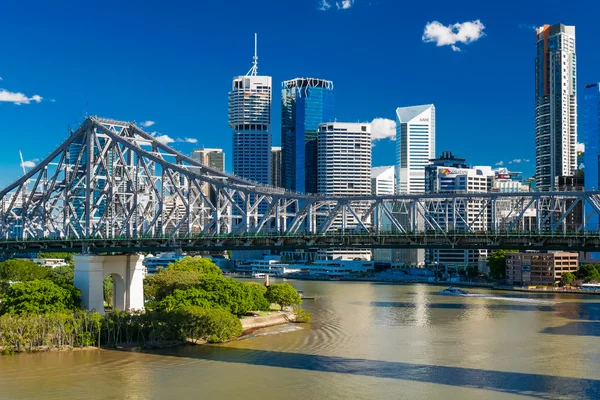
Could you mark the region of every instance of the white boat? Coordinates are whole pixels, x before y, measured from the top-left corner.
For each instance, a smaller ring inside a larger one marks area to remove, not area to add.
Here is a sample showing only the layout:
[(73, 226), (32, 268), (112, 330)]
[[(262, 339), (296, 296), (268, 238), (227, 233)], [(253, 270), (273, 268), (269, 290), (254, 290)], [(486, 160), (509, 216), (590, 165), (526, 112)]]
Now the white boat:
[(449, 287), (439, 292), (440, 294), (449, 295), (463, 296), (468, 294), (470, 293), (466, 291), (458, 288), (453, 287)]
[(252, 275), (253, 278), (265, 278), (265, 275), (267, 274), (258, 272), (253, 272)]

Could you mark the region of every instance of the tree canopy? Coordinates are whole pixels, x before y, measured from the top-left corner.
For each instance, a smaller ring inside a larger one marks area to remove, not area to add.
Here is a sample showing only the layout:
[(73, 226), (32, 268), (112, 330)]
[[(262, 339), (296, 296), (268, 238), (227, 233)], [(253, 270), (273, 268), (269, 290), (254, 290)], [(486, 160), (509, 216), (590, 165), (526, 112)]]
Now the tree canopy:
[(0, 281), (24, 282), (39, 279), (44, 279), (50, 274), (50, 268), (39, 265), (30, 260), (20, 259), (11, 259), (0, 263)]
[(489, 269), (489, 277), (495, 279), (506, 279), (506, 254), (514, 251), (508, 250), (497, 250), (490, 255), (487, 260), (488, 265)]
[(32, 280), (34, 281), (22, 282), (13, 284), (7, 291), (3, 299), (2, 309), (2, 313), (12, 313), (16, 314), (29, 313), (42, 314), (52, 312), (59, 312), (78, 309), (80, 300), (80, 292), (73, 287), (73, 289), (62, 287), (49, 280)]
[(576, 275), (570, 272), (563, 272), (561, 276), (561, 281), (565, 286), (570, 285), (576, 280)]
[(47, 278), (60, 286), (69, 285), (74, 285), (74, 265), (65, 265), (63, 266), (58, 266), (51, 269)]
[(585, 282), (587, 283), (592, 282), (600, 281), (600, 265), (596, 264), (582, 264), (577, 272), (577, 276)]
[(188, 256), (176, 261), (175, 263), (169, 264), (168, 269), (176, 271), (197, 272), (205, 276), (221, 276), (222, 274), (221, 270), (210, 259), (204, 258), (193, 258)]
[(276, 284), (269, 286), (266, 294), (266, 298), (270, 303), (274, 303), (278, 304), (281, 308), (282, 311), (284, 307), (296, 305), (300, 304), (302, 300), (300, 296), (294, 287), (286, 283), (282, 283), (280, 284)]

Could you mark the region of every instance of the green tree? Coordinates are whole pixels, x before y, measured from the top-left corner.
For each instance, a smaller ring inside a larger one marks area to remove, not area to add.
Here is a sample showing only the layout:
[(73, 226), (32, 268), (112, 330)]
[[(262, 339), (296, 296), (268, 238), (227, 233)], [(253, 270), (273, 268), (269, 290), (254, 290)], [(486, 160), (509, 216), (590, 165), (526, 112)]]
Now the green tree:
[(198, 287), (203, 280), (203, 276), (197, 272), (187, 271), (180, 271), (169, 269), (161, 271), (157, 274), (146, 277), (144, 281), (144, 294), (147, 301), (159, 301), (172, 294), (177, 289), (183, 290), (192, 287)]
[(12, 259), (0, 263), (0, 281), (4, 281), (23, 282), (46, 278), (50, 272), (50, 268), (39, 265), (30, 260), (18, 259)]
[(60, 286), (69, 285), (74, 285), (74, 265), (65, 265), (63, 266), (58, 266), (51, 269), (47, 278)]
[(208, 309), (200, 307), (187, 307), (179, 311), (184, 315), (185, 324), (184, 329), (185, 336), (195, 341), (204, 340), (210, 343), (218, 343), (233, 339), (241, 335), (243, 330), (240, 320), (228, 311), (221, 309)]
[(284, 307), (290, 306), (297, 305), (301, 303), (301, 298), (300, 296), (294, 287), (285, 283), (280, 284), (276, 284), (269, 286), (266, 295), (267, 300), (271, 303), (277, 303), (280, 307), (282, 311)]
[(490, 278), (497, 279), (506, 279), (506, 254), (514, 251), (506, 250), (497, 250), (490, 255), (487, 260), (488, 265), (489, 269), (489, 274)]
[(74, 253), (62, 252), (40, 252), (37, 254), (37, 258), (42, 259), (64, 259), (66, 263), (73, 263), (74, 259)]
[(188, 256), (176, 261), (175, 263), (169, 264), (168, 269), (176, 271), (197, 272), (204, 276), (222, 276), (222, 272), (210, 259), (204, 258), (193, 258)]
[(13, 284), (7, 291), (3, 299), (3, 305), (2, 312), (15, 314), (28, 313), (41, 314), (51, 312), (59, 312), (69, 310), (73, 310), (79, 307), (79, 291), (73, 287), (72, 290), (62, 287), (49, 280), (33, 280), (35, 281), (22, 282)]
[(255, 282), (246, 283), (250, 291), (251, 296), (252, 300), (253, 306), (251, 310), (254, 311), (270, 311), (270, 303), (266, 298), (267, 288), (263, 285), (259, 283)]
[(564, 286), (570, 285), (576, 280), (576, 276), (572, 273), (570, 272), (566, 272), (561, 275), (561, 280)]
[(199, 287), (203, 289), (207, 294), (207, 299), (213, 307), (217, 307), (229, 310), (232, 314), (240, 316), (252, 311), (255, 305), (250, 287), (246, 284), (242, 282), (237, 282), (229, 278), (217, 277), (207, 277), (201, 281)]
[(210, 297), (206, 291), (200, 288), (192, 288), (174, 290), (173, 294), (167, 296), (154, 304), (154, 308), (157, 310), (170, 312), (176, 310), (186, 307), (196, 307), (211, 308), (214, 306), (209, 299)]
[(577, 276), (585, 282), (587, 283), (595, 281), (600, 281), (600, 265), (596, 264), (585, 264), (581, 265), (578, 271)]

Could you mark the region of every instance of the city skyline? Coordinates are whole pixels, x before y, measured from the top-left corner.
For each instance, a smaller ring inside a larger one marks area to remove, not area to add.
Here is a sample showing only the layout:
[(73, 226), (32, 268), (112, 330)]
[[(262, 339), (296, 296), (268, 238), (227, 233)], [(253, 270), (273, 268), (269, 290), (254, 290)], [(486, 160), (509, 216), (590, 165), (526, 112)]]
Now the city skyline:
[[(295, 57), (286, 59), (275, 33), (280, 23), (260, 16), (229, 34), (202, 35), (203, 29), (188, 27), (190, 39), (182, 38), (174, 22), (190, 18), (180, 12), (170, 11), (167, 25), (159, 32), (166, 37), (152, 44), (158, 37), (145, 29), (139, 35), (129, 31), (121, 32), (122, 44), (113, 34), (96, 35), (91, 31), (67, 40), (65, 27), (49, 32), (46, 40), (34, 42), (34, 35), (46, 26), (34, 16), (25, 21), (19, 4), (4, 4), (1, 11), (26, 28), (20, 50), (9, 39), (5, 24), (2, 43), (9, 61), (1, 66), (0, 133), (5, 140), (0, 159), (0, 185), (4, 186), (21, 175), (18, 150), (23, 150), (26, 166), (31, 166), (53, 149), (68, 134), (67, 124), (73, 128), (88, 114), (133, 120), (185, 153), (190, 153), (195, 142), (231, 151), (230, 133), (226, 121), (226, 92), (232, 77), (244, 72), (252, 56), (252, 35), (257, 30), (260, 38), (261, 74), (273, 76), (273, 86), (296, 76), (317, 76), (335, 81), (340, 100), (336, 105), (336, 120), (370, 122), (380, 117), (380, 137), (390, 137), (389, 120), (393, 120), (396, 106), (435, 103), (438, 116), (437, 152), (448, 150), (463, 155), (475, 165), (516, 164), (526, 177), (533, 174), (535, 142), (533, 87), (533, 70), (535, 54), (535, 25), (562, 23), (577, 26), (579, 86), (599, 80), (591, 65), (597, 65), (600, 57), (592, 51), (593, 23), (586, 13), (525, 10), (518, 20), (510, 18), (506, 22), (494, 16), (494, 6), (468, 11), (463, 6), (453, 13), (448, 10), (437, 15), (425, 15), (390, 32), (356, 32), (348, 38), (361, 46), (338, 42), (333, 30), (317, 35), (291, 33), (293, 42), (306, 52), (308, 61)], [(288, 6), (317, 22), (343, 26), (363, 18), (366, 28), (399, 8), (391, 2), (381, 2), (371, 6), (357, 0), (350, 9), (320, 11), (310, 2)], [(163, 69), (165, 61), (156, 60), (156, 68), (144, 62), (144, 68), (137, 68), (137, 61), (83, 67), (69, 61), (87, 50), (85, 41), (90, 41), (104, 51), (115, 51), (135, 42), (134, 50), (154, 59), (155, 55), (169, 56), (175, 64)], [(419, 60), (413, 67), (392, 62), (393, 68), (385, 63), (368, 63), (362, 59), (343, 59), (358, 50), (382, 50), (394, 35), (407, 35), (406, 46), (414, 51)], [(498, 64), (512, 78), (509, 84), (500, 85), (491, 81), (497, 100), (490, 101), (489, 92), (481, 91), (482, 71), (493, 75), (489, 54), (503, 50), (512, 47), (512, 64)], [(381, 139), (374, 141), (373, 165), (392, 165), (394, 157), (393, 144)], [(136, 10), (142, 14), (131, 23), (143, 28), (157, 18), (160, 11)], [(330, 45), (333, 57), (315, 58), (314, 45), (322, 40)], [(225, 17), (225, 6), (211, 5), (205, 11), (218, 21)], [(474, 139), (482, 135), (483, 130), (493, 148), (470, 146)], [(270, 0), (259, 4), (269, 8), (270, 17), (284, 12), (283, 8)], [(279, 145), (280, 122), (273, 118), (273, 145)], [(203, 55), (185, 56), (186, 43), (197, 47)], [(474, 34), (463, 40), (457, 38), (456, 33), (468, 28)], [(279, 116), (277, 93), (273, 98), (272, 116)], [(506, 115), (510, 112), (510, 121), (493, 120), (494, 115)], [(31, 137), (37, 146), (23, 145), (22, 137)], [(85, 7), (79, 6), (71, 10), (74, 16), (85, 13)], [(216, 63), (200, 62), (220, 54)], [(170, 50), (166, 39), (175, 39), (176, 46)], [(124, 9), (121, 18), (129, 16), (134, 10)], [(65, 18), (51, 12), (56, 23)], [(507, 91), (511, 89), (511, 103), (506, 105)], [(192, 94), (203, 88), (201, 99)], [(197, 117), (202, 118), (203, 124), (194, 124)], [(445, 65), (443, 71), (432, 63)], [(227, 46), (237, 51), (224, 52)], [(191, 15), (200, 10), (192, 8)], [(38, 55), (36, 64), (32, 54)]]

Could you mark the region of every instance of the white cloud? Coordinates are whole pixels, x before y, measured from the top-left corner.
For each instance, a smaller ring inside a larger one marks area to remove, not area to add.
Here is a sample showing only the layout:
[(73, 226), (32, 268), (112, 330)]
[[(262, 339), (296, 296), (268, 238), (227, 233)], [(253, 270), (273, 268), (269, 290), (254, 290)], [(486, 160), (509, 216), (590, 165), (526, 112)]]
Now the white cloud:
[(157, 136), (153, 135), (158, 142), (165, 144), (167, 144), (175, 142), (175, 140), (169, 136), (167, 135), (161, 135)]
[(336, 6), (338, 10), (341, 9), (348, 9), (352, 7), (354, 3), (354, 0), (343, 0), (339, 2), (336, 2)]
[(438, 21), (434, 21), (426, 24), (422, 38), (423, 42), (434, 42), (438, 46), (443, 46), (450, 45), (454, 51), (460, 51), (460, 48), (455, 45), (458, 43), (468, 44), (476, 41), (486, 34), (482, 31), (486, 28), (479, 19), (471, 22), (458, 23), (445, 26)]
[(36, 161), (34, 160), (27, 160), (29, 161), (24, 161), (20, 164), (22, 168), (32, 168), (36, 166)]
[(318, 0), (317, 3), (317, 10), (326, 11), (331, 10), (334, 4), (336, 10), (341, 10), (350, 9), (354, 4), (355, 0), (345, 0), (337, 1), (333, 2), (333, 0)]
[(198, 140), (194, 138), (184, 138), (184, 141), (188, 143), (198, 143)]
[(524, 163), (528, 163), (531, 161), (528, 159), (514, 159), (510, 161), (509, 160), (509, 164), (517, 164)]
[(326, 11), (330, 9), (331, 8), (331, 4), (326, 0), (319, 0), (317, 4), (317, 10), (324, 11)]
[(504, 162), (502, 161), (500, 161), (496, 163), (495, 166), (503, 166), (504, 164)]
[(382, 139), (386, 139), (395, 140), (396, 136), (396, 121), (384, 118), (375, 118), (371, 123), (372, 141), (377, 141)]
[(3, 81), (3, 79), (4, 78), (0, 77), (0, 81)]
[(155, 121), (148, 120), (143, 122), (140, 125), (143, 127), (149, 127), (153, 125), (155, 125)]
[(50, 99), (50, 103), (51, 101), (53, 103), (57, 101), (54, 99)]
[(0, 102), (8, 102), (13, 103), (17, 105), (28, 104), (33, 101), (39, 104), (43, 99), (42, 97), (36, 94), (31, 97), (27, 97), (22, 93), (14, 92), (10, 92), (0, 88)]

